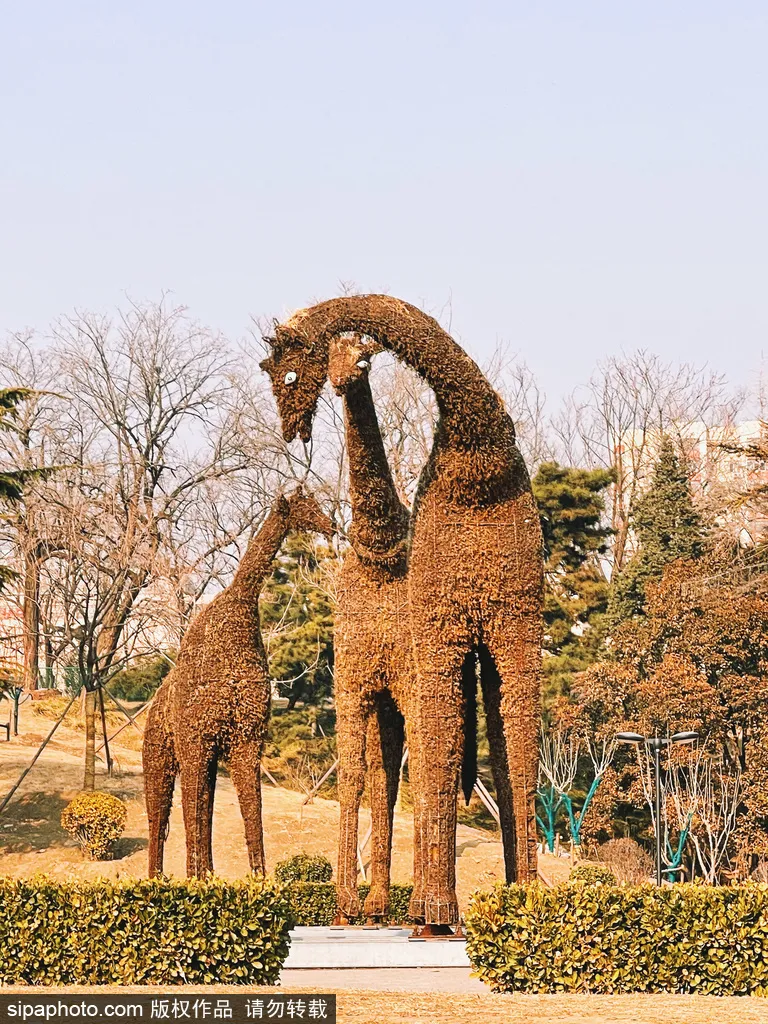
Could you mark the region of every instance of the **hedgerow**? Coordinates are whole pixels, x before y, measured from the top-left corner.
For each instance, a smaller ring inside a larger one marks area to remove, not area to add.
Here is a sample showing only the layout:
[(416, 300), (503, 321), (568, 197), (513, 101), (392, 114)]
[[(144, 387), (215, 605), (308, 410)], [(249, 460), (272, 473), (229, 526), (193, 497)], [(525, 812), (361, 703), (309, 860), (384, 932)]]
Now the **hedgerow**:
[(686, 884), (658, 888), (654, 886), (566, 885), (548, 890), (538, 886), (497, 885), (493, 890), (474, 893), (466, 916), (467, 952), (476, 974), (496, 992), (550, 992), (615, 993), (644, 992), (693, 993), (717, 995), (768, 994), (768, 886), (753, 883), (729, 888)]
[(262, 985), (275, 983), (289, 948), (290, 904), (285, 890), (273, 883), (252, 879), (234, 882), (207, 880), (56, 881), (39, 876), (27, 879), (0, 878), (0, 984), (201, 984), (216, 983)]
[[(330, 925), (336, 916), (338, 910), (335, 884), (328, 882), (295, 882), (286, 888), (289, 895), (293, 920), (297, 925)], [(390, 904), (388, 918), (389, 924), (403, 924), (409, 922), (408, 909), (413, 886), (393, 884), (390, 888)], [(361, 907), (370, 888), (366, 883), (358, 888)], [(362, 915), (351, 922), (355, 924), (363, 924), (365, 919)]]
[(322, 854), (311, 855), (306, 853), (300, 853), (277, 863), (274, 873), (277, 881), (289, 883), (296, 882), (327, 882), (331, 880), (333, 871), (330, 860)]
[(617, 880), (613, 872), (608, 868), (602, 865), (584, 862), (576, 866), (570, 873), (568, 880), (568, 884), (606, 884), (616, 886)]

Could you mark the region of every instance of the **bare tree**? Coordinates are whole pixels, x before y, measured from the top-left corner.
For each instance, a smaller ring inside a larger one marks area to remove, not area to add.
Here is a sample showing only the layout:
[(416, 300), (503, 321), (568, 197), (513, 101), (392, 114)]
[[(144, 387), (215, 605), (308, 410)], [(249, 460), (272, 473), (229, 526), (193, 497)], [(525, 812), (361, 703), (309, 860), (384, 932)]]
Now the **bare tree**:
[[(151, 596), (172, 593), (178, 614), (175, 635), (206, 588), (225, 578), (240, 537), (258, 523), (274, 492), (281, 470), (265, 448), (242, 431), (256, 421), (251, 410), (245, 410), (235, 380), (237, 365), (224, 339), (190, 320), (185, 310), (162, 303), (132, 306), (113, 319), (81, 313), (58, 322), (45, 349), (38, 355), (32, 340), (18, 337), (1, 365), (8, 378), (16, 374), (42, 390), (53, 391), (31, 407), (28, 428), (16, 443), (34, 464), (48, 464), (52, 453), (64, 469), (38, 488), (21, 515), (5, 529), (24, 567), (25, 638), (29, 679), (37, 678), (41, 638), (48, 662), (69, 665), (86, 691), (86, 789), (94, 785), (93, 724), (98, 692), (133, 649), (146, 648), (150, 608), (156, 634), (164, 625)], [(42, 388), (38, 373), (43, 365), (49, 371)], [(46, 621), (44, 632), (40, 625), (41, 609)]]
[(499, 343), (483, 366), (487, 377), (500, 393), (514, 422), (517, 441), (530, 472), (533, 473), (542, 462), (550, 460), (554, 457), (551, 428), (546, 416), (546, 397), (540, 388), (534, 374), (523, 360), (513, 354), (507, 345)]
[(662, 874), (671, 879), (681, 866), (685, 847), (689, 836), (698, 798), (689, 785), (687, 767), (690, 762), (690, 752), (667, 747), (667, 767), (659, 776), (660, 792), (659, 796), (660, 820), (656, 819), (655, 790), (655, 765), (654, 754), (646, 744), (638, 744), (636, 750), (638, 773), (643, 795), (650, 814), (652, 831), (655, 838), (660, 828), (662, 855), (666, 861), (666, 866), (662, 868)]
[[(611, 737), (598, 739), (591, 735), (581, 736), (573, 729), (560, 725), (552, 729), (542, 726), (540, 742), (539, 781), (545, 779), (551, 789), (549, 795), (540, 787), (540, 799), (546, 811), (549, 804), (556, 810), (552, 800), (554, 793), (559, 798), (558, 803), (565, 807), (574, 848), (580, 849), (582, 827), (591, 804), (612, 762), (617, 742)], [(582, 753), (586, 752), (593, 769), (592, 780), (579, 810), (575, 811), (572, 795)], [(551, 844), (551, 822), (544, 830)]]
[(727, 856), (729, 842), (736, 827), (738, 810), (741, 801), (742, 791), (740, 772), (730, 773), (726, 771), (722, 762), (702, 756), (695, 761), (690, 770), (689, 786), (695, 800), (695, 812), (691, 836), (700, 870), (706, 882), (713, 885), (717, 883), (722, 864)]
[[(11, 336), (0, 353), (0, 373), (6, 385), (31, 388), (30, 397), (18, 409), (14, 430), (0, 433), (0, 458), (8, 464), (32, 471), (48, 471), (66, 461), (64, 449), (68, 431), (61, 425), (65, 399), (56, 392), (59, 382), (55, 367), (30, 332)], [(38, 478), (25, 488), (24, 500), (2, 518), (1, 542), (18, 575), (18, 587), (8, 589), (8, 596), (18, 600), (22, 617), (21, 647), (23, 660), (23, 685), (26, 690), (36, 690), (40, 675), (39, 657), (41, 640), (40, 605), (40, 567), (57, 546), (57, 539), (39, 528), (39, 520), (45, 515), (44, 481)]]
[(602, 363), (587, 385), (576, 389), (567, 400), (553, 426), (561, 459), (573, 465), (601, 466), (615, 469), (615, 482), (611, 490), (609, 517), (614, 536), (612, 559), (615, 570), (621, 570), (631, 552), (630, 537), (632, 514), (637, 499), (643, 492), (662, 437), (666, 435), (676, 439), (683, 455), (690, 455), (692, 444), (700, 445), (710, 425), (731, 423), (741, 403), (742, 396), (729, 393), (724, 375), (690, 363), (674, 364), (643, 350), (628, 356), (612, 357)]

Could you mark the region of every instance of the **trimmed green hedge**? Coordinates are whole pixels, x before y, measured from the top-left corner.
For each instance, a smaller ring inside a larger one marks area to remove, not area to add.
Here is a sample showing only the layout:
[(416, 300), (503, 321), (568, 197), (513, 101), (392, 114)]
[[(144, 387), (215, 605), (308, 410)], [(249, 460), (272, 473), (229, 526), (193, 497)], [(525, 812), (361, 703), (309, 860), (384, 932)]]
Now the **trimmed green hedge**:
[(566, 885), (548, 890), (534, 884), (528, 887), (499, 885), (492, 890), (473, 893), (466, 918), (467, 951), (476, 975), (498, 992), (562, 992), (607, 993), (656, 992), (726, 995), (745, 994), (768, 995), (768, 885), (748, 884), (731, 887), (708, 887), (690, 883), (658, 888), (652, 886)]
[(330, 860), (322, 854), (311, 855), (304, 853), (300, 853), (277, 863), (274, 874), (277, 881), (286, 883), (303, 882), (328, 882), (332, 879), (333, 870)]
[(275, 983), (289, 948), (290, 905), (287, 894), (278, 885), (253, 879), (235, 882), (216, 880), (133, 880), (122, 882), (58, 882), (40, 876), (17, 880), (0, 877), (0, 984), (200, 984), (217, 983), (262, 985)]
[(600, 884), (617, 885), (617, 880), (613, 872), (608, 868), (602, 865), (583, 862), (575, 867), (570, 873), (568, 880), (568, 884)]
[[(331, 925), (337, 913), (336, 887), (334, 883), (296, 882), (288, 886), (292, 914), (296, 925)], [(390, 888), (390, 910), (388, 918), (390, 924), (409, 923), (408, 908), (413, 886), (393, 884)], [(358, 892), (362, 906), (370, 887), (366, 884), (359, 887)], [(352, 922), (356, 924), (364, 923), (364, 917), (360, 916)]]

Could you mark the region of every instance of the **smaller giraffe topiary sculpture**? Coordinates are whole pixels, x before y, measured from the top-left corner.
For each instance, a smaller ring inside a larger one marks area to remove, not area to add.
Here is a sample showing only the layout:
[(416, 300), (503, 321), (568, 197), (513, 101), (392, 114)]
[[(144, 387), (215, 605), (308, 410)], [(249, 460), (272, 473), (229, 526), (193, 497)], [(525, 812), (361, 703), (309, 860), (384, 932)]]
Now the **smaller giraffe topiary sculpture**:
[(315, 532), (331, 538), (333, 525), (314, 500), (300, 488), (291, 495), (278, 497), (265, 521), (243, 556), (232, 583), (198, 614), (184, 635), (176, 664), (161, 686), (150, 710), (143, 746), (145, 795), (149, 825), (149, 876), (161, 873), (176, 775), (180, 775), (187, 851), (187, 875), (202, 875), (212, 870), (212, 816), (218, 761), (226, 761), (237, 793), (244, 824), (251, 871), (264, 873), (260, 764), (270, 705), (270, 677), (259, 624), (258, 598), (276, 555), (288, 531)]

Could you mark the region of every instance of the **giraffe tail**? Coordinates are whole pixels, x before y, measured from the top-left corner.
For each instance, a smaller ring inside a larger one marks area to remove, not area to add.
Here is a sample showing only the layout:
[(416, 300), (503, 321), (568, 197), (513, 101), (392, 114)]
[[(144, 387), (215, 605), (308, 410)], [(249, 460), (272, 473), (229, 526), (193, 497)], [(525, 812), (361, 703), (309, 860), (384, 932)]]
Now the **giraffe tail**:
[(468, 806), (477, 778), (477, 653), (473, 651), (465, 658), (462, 668), (462, 689), (464, 700), (464, 741), (461, 774), (461, 780), (462, 792)]

